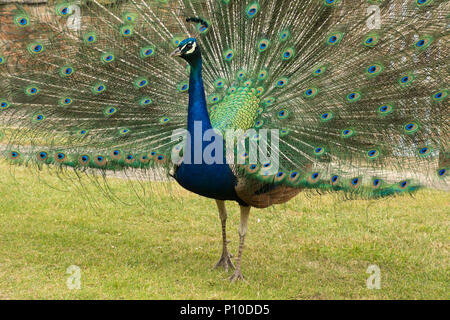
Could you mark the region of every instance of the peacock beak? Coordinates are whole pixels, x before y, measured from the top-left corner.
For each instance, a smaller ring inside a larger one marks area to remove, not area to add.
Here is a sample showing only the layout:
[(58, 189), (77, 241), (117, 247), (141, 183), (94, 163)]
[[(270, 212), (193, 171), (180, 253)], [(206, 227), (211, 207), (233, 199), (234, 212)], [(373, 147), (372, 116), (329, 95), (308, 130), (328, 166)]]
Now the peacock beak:
[(178, 48), (174, 50), (170, 55), (172, 57), (178, 57), (182, 55), (182, 52), (180, 48)]

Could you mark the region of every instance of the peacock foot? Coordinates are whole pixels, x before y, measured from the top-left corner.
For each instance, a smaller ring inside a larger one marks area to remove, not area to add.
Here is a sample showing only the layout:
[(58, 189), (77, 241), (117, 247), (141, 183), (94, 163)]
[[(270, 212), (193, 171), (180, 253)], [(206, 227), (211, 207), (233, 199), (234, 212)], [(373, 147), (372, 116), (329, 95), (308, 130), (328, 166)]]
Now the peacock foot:
[(232, 255), (227, 252), (223, 252), (221, 257), (215, 266), (216, 269), (220, 267), (224, 267), (225, 271), (228, 272), (229, 268), (234, 269), (235, 269), (235, 267), (231, 259), (232, 257)]
[(244, 281), (245, 279), (240, 270), (241, 269), (235, 269), (234, 273), (233, 274), (230, 278), (231, 283), (232, 282), (239, 281)]

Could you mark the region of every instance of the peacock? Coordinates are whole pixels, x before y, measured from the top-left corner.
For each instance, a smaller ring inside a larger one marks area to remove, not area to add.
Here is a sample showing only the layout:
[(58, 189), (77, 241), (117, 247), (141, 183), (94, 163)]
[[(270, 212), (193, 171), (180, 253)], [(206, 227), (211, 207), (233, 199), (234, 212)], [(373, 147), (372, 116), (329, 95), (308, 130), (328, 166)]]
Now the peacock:
[[(43, 8), (18, 6), (2, 17), (0, 31), (0, 120), (5, 158), (13, 164), (29, 165), (40, 170), (46, 165), (88, 173), (113, 171), (126, 172), (157, 172), (177, 181), (184, 189), (216, 201), (222, 228), (222, 254), (216, 266), (234, 270), (231, 281), (244, 279), (241, 270), (242, 256), (251, 208), (263, 208), (287, 202), (301, 192), (337, 193), (349, 198), (378, 198), (411, 193), (423, 186), (448, 189), (448, 137), (449, 26), (450, 2), (443, 0), (122, 0), (57, 1)], [(239, 250), (234, 264), (229, 250), (226, 230), (227, 214), (225, 201), (236, 201), (240, 207)]]

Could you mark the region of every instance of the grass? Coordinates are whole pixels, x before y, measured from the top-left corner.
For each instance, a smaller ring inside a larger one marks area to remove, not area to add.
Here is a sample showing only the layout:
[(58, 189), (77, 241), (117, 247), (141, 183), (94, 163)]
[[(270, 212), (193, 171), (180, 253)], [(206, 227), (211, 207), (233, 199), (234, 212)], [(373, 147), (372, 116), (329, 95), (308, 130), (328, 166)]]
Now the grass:
[[(449, 299), (448, 222), (449, 195), (445, 192), (422, 190), (413, 197), (391, 198), (378, 201), (340, 201), (336, 195), (301, 195), (289, 203), (264, 210), (252, 210), (242, 269), (248, 282), (230, 283), (224, 270), (211, 270), (220, 254), (220, 225), (214, 201), (193, 195), (170, 183), (146, 183), (145, 207), (137, 203), (137, 190), (128, 181), (109, 178), (111, 189), (123, 202), (112, 201), (100, 194), (99, 189), (87, 187), (93, 201), (80, 196), (79, 184), (56, 178), (55, 172), (39, 174), (23, 167), (14, 167), (14, 174), (4, 161), (0, 166), (0, 299)], [(230, 250), (237, 254), (239, 212), (236, 204), (229, 203), (228, 233), (231, 240)], [(381, 269), (381, 290), (370, 290), (366, 288), (367, 268), (374, 263)], [(68, 290), (66, 270), (71, 264), (81, 268), (81, 290)]]

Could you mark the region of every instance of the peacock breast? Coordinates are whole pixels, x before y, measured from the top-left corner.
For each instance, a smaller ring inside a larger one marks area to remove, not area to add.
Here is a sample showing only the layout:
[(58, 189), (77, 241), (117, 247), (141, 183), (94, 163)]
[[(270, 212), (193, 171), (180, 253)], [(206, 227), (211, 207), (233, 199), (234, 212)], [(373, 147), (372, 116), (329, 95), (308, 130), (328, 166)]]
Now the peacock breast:
[(254, 127), (255, 122), (258, 115), (258, 110), (260, 106), (260, 99), (258, 98), (256, 89), (247, 87), (240, 87), (238, 88), (233, 88), (227, 92), (222, 101), (213, 105), (209, 108), (212, 127), (221, 131), (229, 129), (240, 130), (238, 129), (245, 130)]

